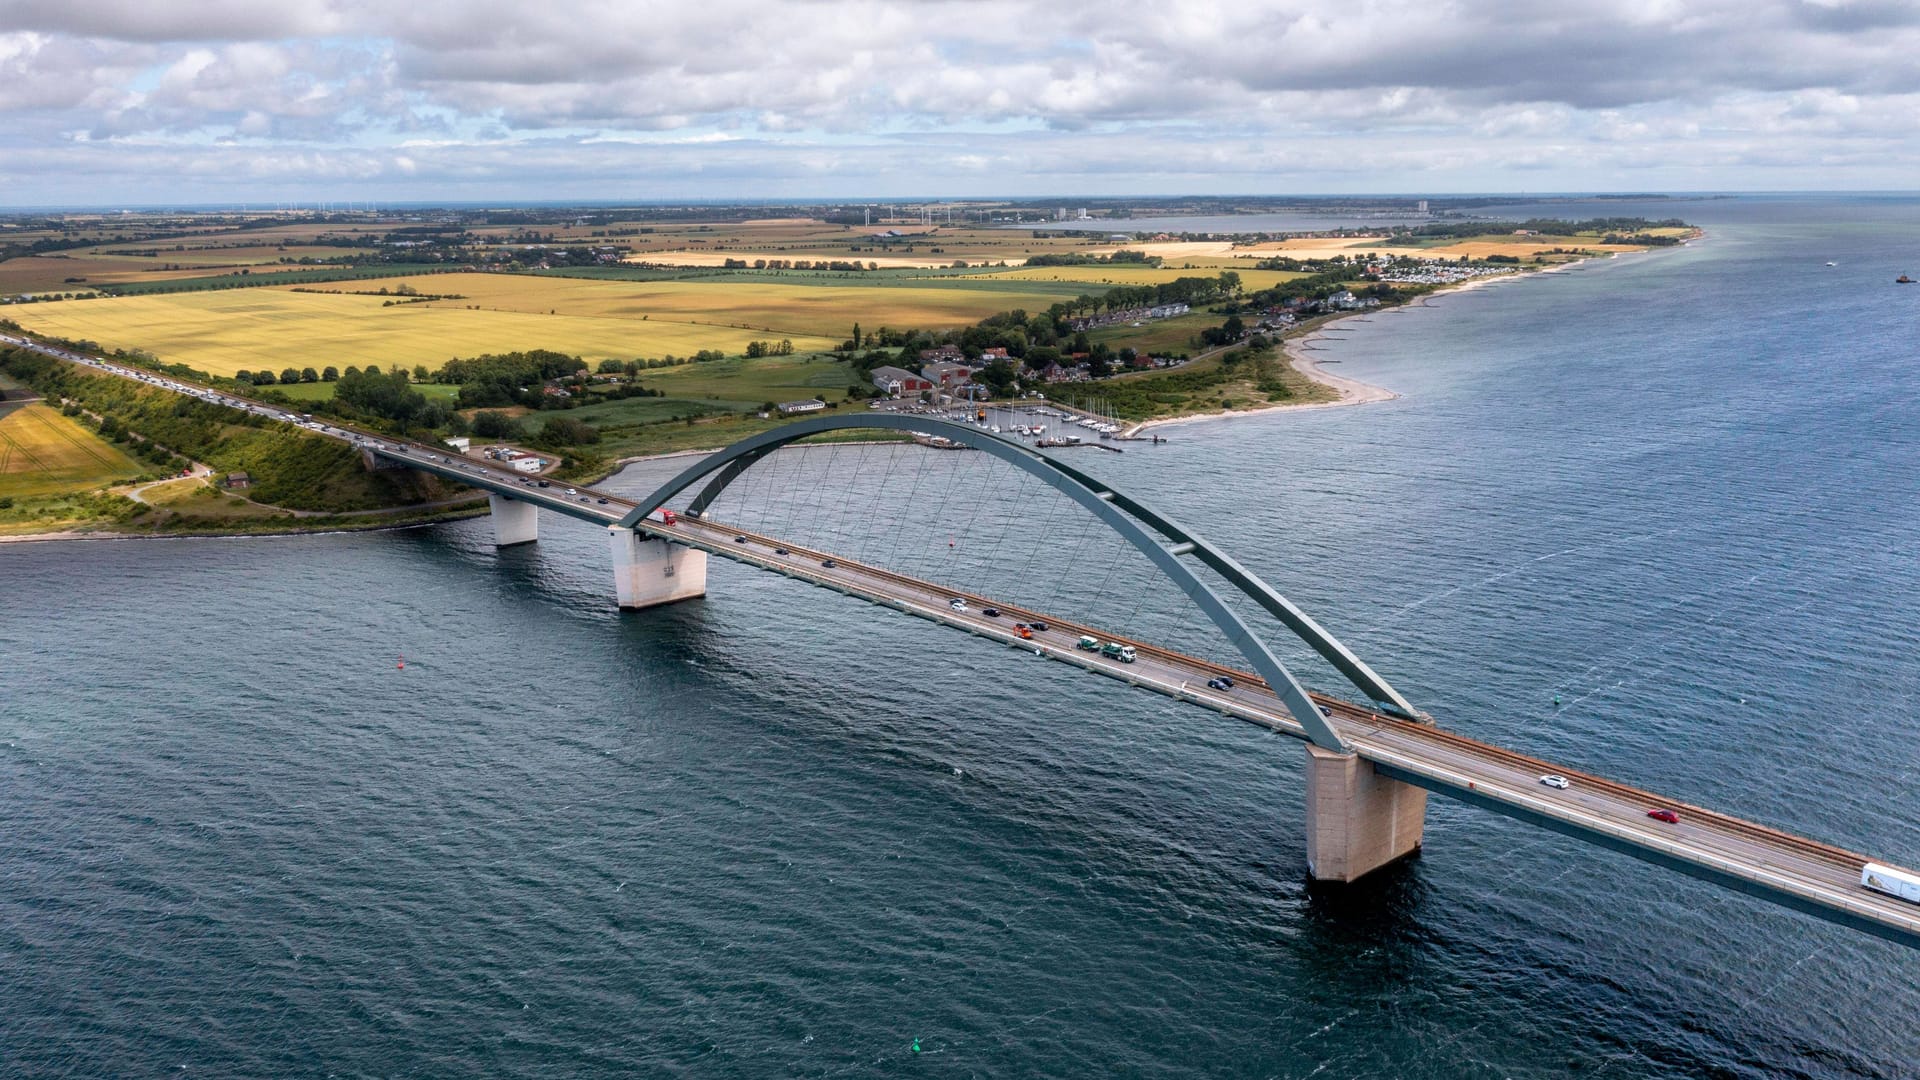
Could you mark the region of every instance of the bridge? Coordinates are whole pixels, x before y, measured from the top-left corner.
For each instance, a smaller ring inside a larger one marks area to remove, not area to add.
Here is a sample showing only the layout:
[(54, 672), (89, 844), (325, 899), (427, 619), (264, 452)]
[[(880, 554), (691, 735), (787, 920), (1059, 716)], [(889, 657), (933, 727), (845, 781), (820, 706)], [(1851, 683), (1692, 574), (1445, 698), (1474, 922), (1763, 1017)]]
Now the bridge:
[[(622, 609), (638, 610), (706, 595), (708, 557), (718, 556), (885, 607), (1299, 739), (1305, 748), (1308, 873), (1320, 881), (1352, 881), (1420, 849), (1428, 794), (1443, 795), (1903, 945), (1920, 948), (1920, 906), (1861, 886), (1864, 855), (1462, 736), (1440, 727), (1304, 612), (1209, 541), (1143, 502), (1036, 448), (978, 427), (920, 416), (867, 413), (807, 419), (759, 434), (696, 461), (641, 500), (540, 479), (447, 450), (323, 422), (303, 426), (360, 448), (370, 466), (415, 468), (488, 492), (496, 542), (503, 546), (537, 541), (540, 509), (602, 527), (610, 539), (615, 600)], [(730, 486), (796, 442), (851, 433), (896, 437), (930, 432), (992, 456), (1067, 498), (1136, 550), (1228, 641), (1241, 663), (1223, 663), (980, 593), (971, 592), (717, 519), (712, 508)], [(1317, 654), (1348, 682), (1358, 701), (1307, 689), (1238, 610), (1256, 607)], [(30, 342), (0, 338), (113, 374), (235, 408), (283, 417), (281, 410), (231, 394)], [(1080, 647), (1083, 636), (1130, 647), (1132, 660)], [(1202, 566), (1238, 600), (1233, 605), (1195, 569)], [(1673, 811), (1674, 822), (1648, 816), (1655, 808)], [(1564, 777), (1565, 788), (1540, 783), (1547, 776)]]

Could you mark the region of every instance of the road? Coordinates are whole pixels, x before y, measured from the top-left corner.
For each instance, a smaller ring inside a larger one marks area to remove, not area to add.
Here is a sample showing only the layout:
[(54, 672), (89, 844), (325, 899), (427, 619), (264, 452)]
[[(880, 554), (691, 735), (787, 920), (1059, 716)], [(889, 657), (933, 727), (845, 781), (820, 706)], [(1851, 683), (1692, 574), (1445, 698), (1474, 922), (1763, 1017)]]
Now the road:
[[(1864, 888), (1860, 883), (1865, 856), (1447, 732), (1433, 725), (1401, 720), (1336, 698), (1312, 695), (1348, 743), (1384, 775), (1912, 947), (1920, 948), (1920, 906)], [(1304, 740), (1304, 730), (1256, 675), (977, 594), (961, 592), (832, 553), (795, 547), (779, 538), (738, 531), (724, 522), (680, 517), (674, 525), (650, 517), (640, 527), (649, 534), (938, 622), (1041, 658), (1059, 661)], [(380, 457), (603, 526), (615, 525), (636, 504), (607, 492), (532, 477), (449, 451), (331, 424), (300, 422), (313, 433), (347, 442)], [(286, 411), (174, 379), (1, 336), (65, 360), (284, 421)], [(1127, 664), (1075, 646), (1082, 635), (1134, 645), (1139, 659)], [(1039, 621), (1050, 627), (1030, 640), (1020, 639), (1014, 625)], [(1655, 808), (1672, 809), (1680, 819), (1672, 825), (1646, 816)], [(1539, 783), (1543, 775), (1563, 775), (1570, 785), (1561, 791)], [(1207, 682), (1225, 674), (1235, 682), (1231, 690), (1210, 689)], [(955, 597), (967, 603), (964, 613), (949, 606)]]

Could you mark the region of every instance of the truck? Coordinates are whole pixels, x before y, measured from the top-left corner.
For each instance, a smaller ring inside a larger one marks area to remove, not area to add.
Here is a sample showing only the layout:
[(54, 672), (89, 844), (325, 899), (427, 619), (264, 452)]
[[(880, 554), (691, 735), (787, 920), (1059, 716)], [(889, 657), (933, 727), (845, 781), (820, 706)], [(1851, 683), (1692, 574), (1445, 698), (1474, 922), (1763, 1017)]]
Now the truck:
[(1890, 866), (1869, 862), (1863, 867), (1861, 881), (1864, 887), (1913, 903), (1920, 904), (1920, 876)]
[(1137, 658), (1135, 649), (1131, 646), (1109, 641), (1101, 647), (1102, 656), (1118, 659), (1125, 663), (1133, 663)]
[(675, 511), (670, 508), (663, 508), (660, 510), (662, 522), (667, 525), (673, 525), (677, 524), (677, 517)]
[(1079, 649), (1089, 651), (1100, 651), (1102, 648), (1102, 644), (1096, 637), (1082, 635), (1079, 639), (1076, 646)]

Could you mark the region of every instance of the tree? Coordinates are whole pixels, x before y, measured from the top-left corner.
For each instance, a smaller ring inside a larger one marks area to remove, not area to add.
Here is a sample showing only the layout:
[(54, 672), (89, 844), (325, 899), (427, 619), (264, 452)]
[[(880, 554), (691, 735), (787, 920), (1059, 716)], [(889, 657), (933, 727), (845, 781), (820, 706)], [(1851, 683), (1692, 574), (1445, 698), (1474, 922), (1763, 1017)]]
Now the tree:
[(322, 382), (333, 382), (339, 380), (340, 374), (336, 367), (329, 365), (322, 370), (320, 377)]
[(313, 367), (309, 366), (302, 369), (299, 375), (299, 380), (304, 383), (317, 383), (319, 380), (319, 374)]
[(255, 385), (272, 385), (276, 382), (274, 374), (270, 371), (263, 370), (253, 374), (252, 380)]
[(378, 365), (370, 364), (364, 369), (366, 374), (380, 374), (381, 370)]
[(335, 397), (337, 401), (374, 415), (405, 423), (418, 417), (427, 404), (424, 396), (410, 388), (408, 376), (404, 369), (397, 369), (390, 374), (382, 374), (370, 366), (366, 371), (343, 376), (336, 386)]
[(857, 322), (853, 324), (851, 341), (854, 349), (860, 348), (862, 343), (862, 335), (860, 326)]
[(595, 443), (599, 441), (600, 436), (598, 430), (583, 422), (569, 417), (557, 416), (547, 420), (539, 434), (539, 441), (554, 446), (566, 446)]
[(291, 367), (283, 369), (279, 376), (279, 381), (283, 384), (295, 384), (299, 382), (301, 378), (300, 371)]
[(247, 369), (241, 369), (236, 372), (234, 377), (237, 382), (253, 382), (253, 373)]
[(515, 439), (520, 437), (520, 428), (515, 420), (500, 412), (487, 410), (476, 413), (472, 421), (472, 429), (474, 434), (483, 438), (496, 439)]
[(412, 375), (414, 383), (427, 383), (430, 379), (430, 373), (424, 364), (419, 364), (414, 367)]
[(626, 364), (616, 359), (609, 358), (601, 360), (597, 369), (600, 374), (619, 374), (625, 371)]

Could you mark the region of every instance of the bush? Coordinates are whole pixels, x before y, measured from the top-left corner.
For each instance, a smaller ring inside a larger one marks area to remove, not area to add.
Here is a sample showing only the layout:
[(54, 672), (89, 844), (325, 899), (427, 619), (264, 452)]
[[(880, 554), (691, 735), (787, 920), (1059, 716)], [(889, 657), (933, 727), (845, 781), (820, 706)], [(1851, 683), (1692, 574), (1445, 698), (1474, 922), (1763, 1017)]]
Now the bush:
[(502, 413), (494, 411), (479, 411), (472, 419), (472, 430), (474, 435), (490, 439), (515, 439), (521, 437), (521, 430), (516, 421)]

